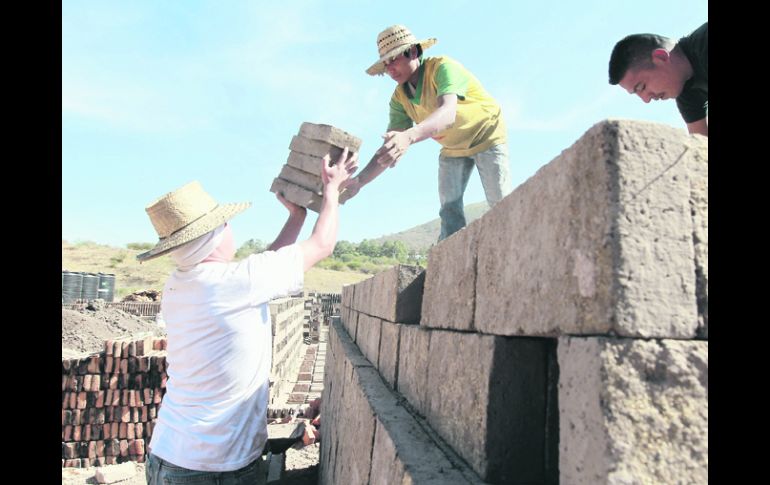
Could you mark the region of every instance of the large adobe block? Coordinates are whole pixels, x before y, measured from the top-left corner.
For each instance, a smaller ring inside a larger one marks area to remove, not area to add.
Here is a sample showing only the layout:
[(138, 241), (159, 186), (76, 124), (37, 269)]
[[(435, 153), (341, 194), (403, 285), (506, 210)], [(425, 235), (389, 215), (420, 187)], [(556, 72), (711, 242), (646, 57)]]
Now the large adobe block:
[(397, 377), (399, 362), (399, 349), (400, 329), (406, 325), (385, 321), (381, 321), (380, 342), (378, 362), (377, 369), (382, 377), (393, 389), (397, 389)]
[(707, 143), (700, 143), (692, 148), (692, 155), (688, 160), (690, 167), (689, 171), (691, 195), (690, 201), (693, 218), (693, 234), (695, 258), (696, 282), (696, 292), (699, 320), (698, 337), (708, 339), (708, 147)]
[(330, 163), (335, 163), (339, 158), (344, 149), (325, 142), (310, 139), (300, 136), (293, 136), (292, 140), (289, 146), (290, 150), (314, 157), (321, 158), (328, 156), (330, 160)]
[(560, 483), (581, 484), (610, 483), (708, 483), (708, 341), (651, 340), (581, 337), (562, 337), (558, 344), (558, 360), (561, 374), (559, 387), (560, 443), (559, 459)]
[(550, 402), (556, 399), (556, 386), (548, 386), (549, 380), (558, 379), (557, 375), (550, 374), (549, 355), (555, 353), (555, 339), (513, 338), (430, 329), (426, 421), (486, 482), (515, 484), (546, 483), (546, 477), (554, 474), (547, 469), (547, 456), (552, 456), (556, 447), (555, 436), (547, 431), (549, 424), (546, 411)]
[(420, 324), (426, 327), (474, 331), (474, 321), (478, 232), (482, 222), (477, 220), (432, 247), (429, 252), (426, 272)]
[(357, 284), (353, 300), (355, 309), (391, 322), (414, 324), (419, 324), (424, 282), (424, 269), (417, 266), (405, 265), (401, 264), (379, 273), (373, 277)]
[(300, 127), (299, 135), (314, 140), (322, 141), (341, 148), (348, 147), (350, 152), (358, 152), (362, 143), (361, 139), (345, 131), (330, 125), (322, 124), (316, 124), (305, 122)]
[(319, 213), (323, 199), (322, 197), (307, 189), (287, 181), (280, 178), (275, 178), (269, 190), (274, 193), (281, 193), (288, 201)]
[(323, 392), (322, 421), (327, 423), (321, 448), (319, 484), (378, 484), (405, 483), (433, 485), (481, 483), (481, 479), (460, 460), (450, 459), (436, 443), (437, 439), (428, 435), (416, 420), (401, 404), (401, 397), (389, 390), (375, 369), (371, 367), (339, 323), (335, 322), (330, 325), (327, 367), (327, 383)]
[(286, 164), (304, 172), (314, 174), (321, 178), (323, 160), (321, 157), (317, 157), (294, 151), (291, 150)]
[(694, 338), (698, 325), (693, 217), (691, 213), (691, 187), (702, 175), (691, 170), (697, 156), (699, 164), (707, 149), (707, 138), (687, 135), (683, 130), (655, 123), (613, 120), (598, 123), (562, 154), (540, 170), (482, 217), (478, 246), (475, 325), (479, 332), (506, 335), (616, 334), (620, 336)]
[(407, 325), (402, 325), (399, 338), (397, 381), (397, 389), (420, 414), (425, 415), (427, 407), (427, 384), (430, 336), (432, 332), (421, 326)]
[(364, 356), (376, 367), (379, 365), (379, 352), (381, 331), (382, 321), (378, 318), (363, 313), (359, 313), (355, 341)]
[(318, 175), (300, 170), (288, 165), (284, 165), (281, 170), (279, 177), (280, 178), (313, 192), (317, 195), (322, 197), (323, 193), (323, 181)]

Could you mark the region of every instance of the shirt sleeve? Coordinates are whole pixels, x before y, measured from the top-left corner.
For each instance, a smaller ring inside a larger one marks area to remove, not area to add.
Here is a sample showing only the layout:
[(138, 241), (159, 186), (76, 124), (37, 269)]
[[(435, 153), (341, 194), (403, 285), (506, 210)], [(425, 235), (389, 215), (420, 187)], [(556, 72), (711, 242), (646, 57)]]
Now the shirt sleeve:
[(277, 297), (290, 295), (302, 289), (304, 282), (304, 256), (299, 244), (295, 243), (275, 251), (267, 251), (257, 254), (253, 254), (248, 257), (249, 278), (251, 285), (251, 300), (256, 304), (260, 304)]
[(389, 121), (387, 131), (396, 130), (405, 130), (410, 128), (413, 126), (413, 122), (406, 112), (403, 106), (396, 98), (395, 93), (391, 98), (390, 102)]
[(461, 66), (455, 63), (445, 61), (440, 64), (436, 71), (435, 78), (437, 86), (437, 96), (441, 96), (447, 94), (456, 94), (461, 100), (465, 97), (469, 81), (468, 71)]

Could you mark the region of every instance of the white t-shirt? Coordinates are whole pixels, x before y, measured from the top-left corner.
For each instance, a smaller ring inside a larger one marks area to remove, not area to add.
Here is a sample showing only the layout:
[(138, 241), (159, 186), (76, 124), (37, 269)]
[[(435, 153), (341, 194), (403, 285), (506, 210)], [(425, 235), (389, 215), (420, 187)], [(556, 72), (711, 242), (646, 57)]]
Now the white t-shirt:
[(267, 441), (267, 411), (272, 345), (271, 325), (268, 304), (270, 299), (300, 290), (304, 281), (303, 255), (299, 245), (295, 244), (273, 251), (267, 251), (233, 263), (202, 263), (189, 272), (173, 271), (164, 288), (161, 309), (167, 332), (167, 388), (149, 446), (153, 454), (178, 466), (198, 471), (231, 471), (244, 467), (259, 457)]

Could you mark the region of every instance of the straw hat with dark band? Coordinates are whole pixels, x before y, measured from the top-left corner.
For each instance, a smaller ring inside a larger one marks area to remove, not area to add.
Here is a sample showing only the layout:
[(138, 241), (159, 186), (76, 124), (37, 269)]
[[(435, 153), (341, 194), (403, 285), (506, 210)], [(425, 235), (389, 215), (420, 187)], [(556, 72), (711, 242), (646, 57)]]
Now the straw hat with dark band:
[(145, 208), (160, 239), (156, 246), (147, 252), (137, 255), (138, 261), (145, 261), (162, 255), (213, 230), (244, 210), (251, 206), (251, 202), (241, 203), (219, 204), (207, 193), (203, 189), (199, 182), (193, 181), (174, 191), (163, 196)]
[(380, 33), (377, 38), (377, 43), (378, 51), (380, 56), (379, 60), (366, 70), (366, 73), (373, 75), (379, 75), (385, 72), (385, 68), (384, 61), (401, 54), (415, 44), (421, 44), (423, 51), (437, 43), (437, 38), (430, 38), (419, 41), (404, 25), (393, 25)]

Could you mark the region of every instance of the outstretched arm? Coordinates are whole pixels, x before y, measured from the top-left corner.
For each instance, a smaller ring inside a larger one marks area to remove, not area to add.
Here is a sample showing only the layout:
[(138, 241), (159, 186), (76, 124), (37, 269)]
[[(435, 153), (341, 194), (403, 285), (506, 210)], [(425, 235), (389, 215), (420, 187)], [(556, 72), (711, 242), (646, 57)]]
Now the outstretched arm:
[(688, 132), (691, 134), (700, 134), (708, 137), (708, 128), (707, 117), (702, 119), (691, 123), (687, 123)]
[(351, 174), (357, 169), (357, 153), (348, 159), (348, 151), (346, 147), (335, 165), (329, 167), (327, 157), (323, 159), (322, 177), (324, 185), (324, 195), (319, 216), (310, 238), (300, 243), (304, 259), (304, 270), (307, 271), (319, 261), (331, 255), (336, 244), (338, 225), (338, 210), (340, 189), (346, 186)]
[(273, 243), (267, 249), (271, 251), (275, 251), (285, 246), (295, 243), (306, 217), (306, 208), (297, 205), (287, 200), (279, 193), (275, 195), (281, 203), (286, 207), (289, 212), (289, 216), (281, 231)]

